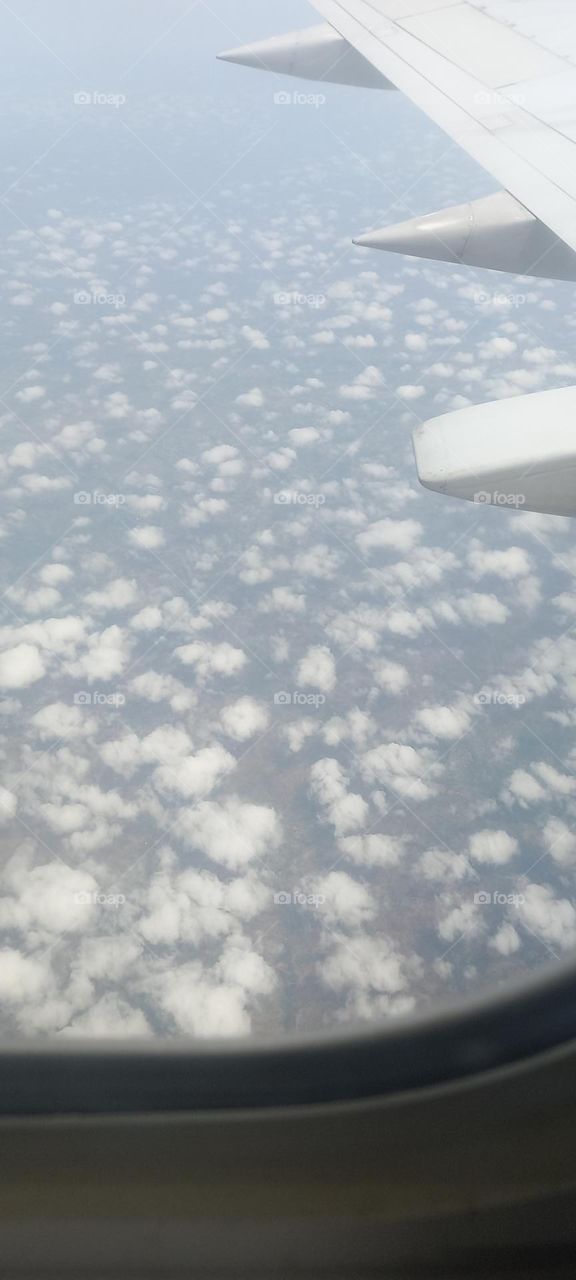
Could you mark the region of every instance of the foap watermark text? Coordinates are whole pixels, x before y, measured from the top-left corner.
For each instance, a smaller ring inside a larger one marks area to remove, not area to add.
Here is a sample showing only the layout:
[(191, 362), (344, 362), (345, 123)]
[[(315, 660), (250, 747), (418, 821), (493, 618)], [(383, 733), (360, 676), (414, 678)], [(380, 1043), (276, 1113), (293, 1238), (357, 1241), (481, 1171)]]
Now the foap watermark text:
[(95, 707), (103, 706), (114, 707), (123, 707), (126, 703), (126, 697), (123, 693), (117, 692), (111, 692), (87, 691), (83, 690), (75, 693), (73, 699), (74, 705), (78, 706)]
[(490, 306), (504, 310), (512, 308), (516, 309), (526, 304), (528, 300), (526, 293), (506, 293), (502, 291), (497, 291), (490, 293), (478, 292), (474, 294), (473, 300), (476, 306)]
[(491, 891), (479, 890), (474, 895), (474, 904), (478, 906), (489, 906), (493, 905), (504, 906), (522, 906), (525, 902), (525, 898), (524, 894), (514, 893), (507, 894), (499, 891)]
[(318, 894), (308, 894), (304, 892), (296, 890), (292, 892), (281, 891), (274, 894), (274, 902), (276, 905), (287, 906), (291, 905), (298, 906), (309, 906), (317, 908), (325, 904), (326, 900), (325, 896)]
[(125, 494), (104, 493), (97, 491), (80, 491), (73, 494), (73, 500), (75, 505), (86, 506), (93, 505), (107, 507), (117, 507), (125, 505), (127, 499)]
[(490, 505), (516, 507), (516, 508), (524, 506), (526, 502), (526, 495), (518, 493), (504, 493), (497, 490), (492, 491), (479, 491), (473, 495), (473, 502), (482, 505)]
[(91, 91), (79, 91), (73, 94), (73, 98), (74, 104), (78, 106), (108, 106), (117, 109), (126, 103), (126, 95), (119, 93), (108, 93), (97, 90)]
[(326, 305), (326, 295), (318, 293), (310, 293), (308, 294), (297, 291), (283, 291), (274, 294), (274, 302), (276, 306), (281, 306), (285, 307), (292, 306), (309, 307), (315, 309), (320, 309)]
[(126, 904), (126, 897), (121, 894), (108, 894), (96, 890), (94, 891), (82, 891), (75, 894), (74, 899), (77, 905), (90, 906), (99, 906), (117, 909)]
[(277, 706), (288, 706), (313, 707), (317, 709), (326, 703), (326, 696), (321, 693), (308, 693), (301, 691), (280, 691), (274, 694), (274, 704)]
[(82, 288), (74, 293), (73, 300), (75, 305), (91, 305), (117, 307), (125, 305), (126, 301), (126, 294), (107, 292), (103, 290), (95, 290), (91, 292)]
[(274, 94), (273, 99), (275, 105), (286, 106), (292, 105), (299, 106), (310, 106), (317, 109), (325, 105), (327, 100), (325, 94), (313, 93), (307, 93), (300, 91), (291, 92), (283, 90)]
[(513, 691), (508, 692), (495, 690), (482, 690), (474, 696), (474, 702), (479, 706), (511, 706), (517, 709), (525, 704), (526, 698), (523, 694)]
[(286, 506), (294, 505), (303, 507), (305, 506), (318, 508), (326, 504), (326, 498), (323, 494), (303, 492), (298, 490), (283, 490), (274, 494), (273, 500), (275, 505)]

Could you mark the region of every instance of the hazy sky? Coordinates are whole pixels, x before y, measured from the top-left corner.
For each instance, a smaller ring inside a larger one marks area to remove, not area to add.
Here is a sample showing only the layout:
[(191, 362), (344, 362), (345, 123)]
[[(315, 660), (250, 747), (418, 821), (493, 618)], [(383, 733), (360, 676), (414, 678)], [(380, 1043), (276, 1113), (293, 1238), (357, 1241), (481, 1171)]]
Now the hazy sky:
[(276, 0), (273, 5), (262, 0), (192, 0), (102, 0), (96, 5), (90, 0), (56, 0), (48, 5), (42, 0), (18, 0), (0, 6), (0, 35), (4, 56), (4, 88), (33, 87), (40, 91), (49, 85), (66, 85), (96, 75), (105, 77), (110, 91), (133, 87), (186, 91), (192, 91), (199, 80), (226, 95), (230, 90), (230, 78), (210, 61), (213, 54), (235, 45), (315, 22), (314, 10), (302, 0)]

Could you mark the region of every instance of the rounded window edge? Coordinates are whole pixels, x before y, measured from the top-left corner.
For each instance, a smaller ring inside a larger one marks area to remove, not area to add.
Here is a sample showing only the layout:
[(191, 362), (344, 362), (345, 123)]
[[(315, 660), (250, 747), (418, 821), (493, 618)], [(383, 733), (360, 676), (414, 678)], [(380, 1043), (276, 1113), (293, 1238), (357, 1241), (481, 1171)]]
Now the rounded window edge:
[(66, 1115), (95, 1116), (191, 1112), (255, 1111), (358, 1102), (450, 1085), (525, 1061), (567, 1043), (576, 1035), (576, 957), (493, 994), (451, 1004), (425, 1016), (403, 1016), (377, 1028), (363, 1026), (299, 1039), (202, 1041), (166, 1040), (21, 1042), (0, 1048), (0, 1119)]

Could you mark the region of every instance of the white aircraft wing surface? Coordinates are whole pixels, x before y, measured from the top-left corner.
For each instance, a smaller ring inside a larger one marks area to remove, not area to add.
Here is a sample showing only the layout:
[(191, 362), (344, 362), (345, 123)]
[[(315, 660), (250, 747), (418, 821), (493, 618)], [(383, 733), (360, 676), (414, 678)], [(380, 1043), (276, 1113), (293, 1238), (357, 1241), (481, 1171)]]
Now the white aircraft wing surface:
[[(360, 246), (489, 269), (576, 282), (576, 0), (310, 0), (325, 22), (318, 27), (230, 51), (224, 58), (254, 67), (352, 85), (400, 90), (496, 179), (502, 189), (492, 195), (365, 234), (354, 241)], [(481, 502), (508, 502), (528, 510), (576, 516), (576, 439), (574, 433), (576, 387), (466, 409), (425, 423), (415, 434), (416, 462), (421, 483), (440, 492)]]
[(416, 104), (526, 208), (570, 248), (576, 251), (576, 0), (310, 0), (324, 19), (368, 62)]

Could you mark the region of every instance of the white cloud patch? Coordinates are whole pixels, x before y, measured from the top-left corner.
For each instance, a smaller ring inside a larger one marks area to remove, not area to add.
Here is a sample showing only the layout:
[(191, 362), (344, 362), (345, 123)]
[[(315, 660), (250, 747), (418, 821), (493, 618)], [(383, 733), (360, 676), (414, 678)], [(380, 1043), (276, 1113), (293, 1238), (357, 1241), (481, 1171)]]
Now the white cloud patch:
[(576, 944), (576, 911), (572, 902), (564, 898), (557, 898), (550, 887), (536, 883), (530, 883), (522, 888), (522, 898), (517, 908), (518, 921), (550, 947), (563, 950), (571, 948)]
[(46, 668), (43, 658), (38, 648), (34, 644), (22, 643), (0, 653), (0, 687), (8, 689), (16, 689), (25, 688), (35, 683), (45, 675)]
[(437, 793), (439, 779), (442, 772), (442, 766), (428, 750), (417, 750), (410, 746), (393, 742), (378, 746), (366, 752), (361, 761), (361, 772), (367, 782), (388, 785), (393, 791), (414, 801), (421, 801), (429, 799)]
[(416, 723), (431, 736), (441, 739), (451, 740), (461, 738), (470, 728), (471, 720), (469, 714), (462, 708), (437, 705), (423, 708), (416, 713)]
[(469, 842), (470, 855), (474, 860), (483, 864), (494, 865), (506, 865), (517, 853), (519, 848), (517, 839), (503, 830), (497, 830), (485, 829), (472, 835)]
[(369, 526), (367, 530), (358, 535), (356, 540), (360, 550), (365, 553), (381, 549), (403, 552), (409, 552), (415, 547), (423, 532), (421, 524), (414, 520), (394, 520), (387, 517)]
[(303, 687), (313, 687), (325, 693), (331, 693), (336, 683), (336, 664), (334, 656), (327, 646), (313, 646), (307, 652), (298, 665), (296, 676), (298, 684)]
[(237, 701), (224, 707), (219, 715), (224, 730), (228, 736), (239, 742), (245, 742), (256, 735), (264, 732), (270, 723), (270, 714), (267, 708), (259, 701), (249, 696), (245, 696)]
[(200, 679), (206, 679), (213, 675), (218, 675), (230, 677), (236, 674), (244, 668), (247, 662), (247, 656), (243, 651), (227, 642), (212, 645), (203, 641), (199, 641), (192, 644), (180, 647), (175, 650), (175, 655), (185, 665), (194, 667)]
[(141, 526), (130, 531), (128, 535), (128, 539), (131, 545), (141, 550), (149, 550), (154, 551), (164, 547), (166, 540), (165, 535), (163, 531), (160, 527), (152, 525)]
[(178, 836), (188, 848), (198, 850), (215, 862), (229, 870), (237, 870), (277, 849), (281, 839), (281, 826), (275, 810), (268, 806), (245, 803), (234, 795), (220, 803), (208, 801), (188, 810), (181, 810), (176, 826)]
[(199, 798), (207, 795), (236, 767), (236, 760), (222, 746), (204, 747), (194, 754), (176, 756), (168, 763), (160, 765), (154, 772), (153, 779), (156, 786), (161, 792), (186, 798)]
[(347, 788), (347, 778), (337, 759), (325, 758), (315, 762), (310, 771), (310, 789), (312, 794), (318, 801), (323, 810), (325, 820), (333, 825), (338, 837), (361, 830), (368, 823), (369, 807), (361, 795), (349, 792)]

